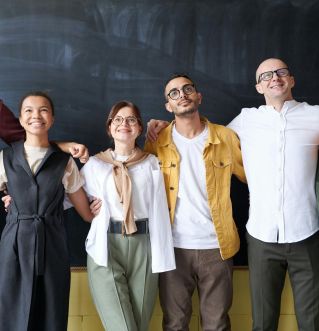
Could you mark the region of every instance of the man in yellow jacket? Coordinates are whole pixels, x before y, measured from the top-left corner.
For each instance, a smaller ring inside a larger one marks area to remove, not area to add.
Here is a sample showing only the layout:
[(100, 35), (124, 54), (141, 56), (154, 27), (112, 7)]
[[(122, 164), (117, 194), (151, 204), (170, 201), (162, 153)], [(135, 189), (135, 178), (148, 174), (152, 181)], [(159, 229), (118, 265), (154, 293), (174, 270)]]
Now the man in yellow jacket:
[(163, 312), (163, 329), (167, 331), (188, 330), (192, 309), (192, 295), (196, 287), (199, 293), (202, 330), (231, 331), (228, 313), (232, 302), (232, 258), (239, 249), (239, 238), (232, 214), (230, 195), (231, 175), (237, 176), (241, 181), (245, 181), (239, 141), (235, 133), (226, 127), (214, 124), (201, 117), (198, 110), (202, 97), (192, 80), (184, 74), (171, 77), (165, 85), (166, 109), (175, 116), (175, 120), (167, 127), (160, 132), (156, 142), (146, 141), (145, 149), (158, 157), (164, 177), (171, 220), (177, 270), (160, 274), (160, 299)]

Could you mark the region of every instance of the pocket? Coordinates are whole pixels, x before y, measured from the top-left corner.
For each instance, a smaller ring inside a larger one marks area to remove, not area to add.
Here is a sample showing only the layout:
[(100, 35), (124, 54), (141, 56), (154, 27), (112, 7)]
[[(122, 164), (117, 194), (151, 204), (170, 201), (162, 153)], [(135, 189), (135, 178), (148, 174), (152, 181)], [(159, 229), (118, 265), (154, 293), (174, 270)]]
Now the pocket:
[[(212, 161), (214, 174), (215, 176), (215, 182), (218, 189), (226, 190), (227, 193), (230, 189), (231, 175), (232, 175), (231, 171), (231, 167), (232, 161), (231, 163), (231, 158), (227, 157), (225, 158), (217, 158), (213, 160)], [(219, 193), (223, 193), (225, 192), (221, 192)]]
[(217, 159), (216, 159), (212, 161), (214, 166), (217, 168), (218, 168), (222, 169), (227, 167), (231, 165), (231, 159), (229, 158), (219, 158)]

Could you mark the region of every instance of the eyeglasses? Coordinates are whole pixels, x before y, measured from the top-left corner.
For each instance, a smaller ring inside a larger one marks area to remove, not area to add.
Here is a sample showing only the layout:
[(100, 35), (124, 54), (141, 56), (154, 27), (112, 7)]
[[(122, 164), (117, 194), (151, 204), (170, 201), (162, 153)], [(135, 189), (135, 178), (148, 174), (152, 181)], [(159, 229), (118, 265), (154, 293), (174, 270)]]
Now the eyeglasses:
[(195, 88), (194, 84), (186, 84), (180, 89), (173, 89), (166, 95), (169, 97), (173, 100), (177, 100), (180, 96), (180, 91), (184, 91), (182, 92), (186, 95), (189, 95), (195, 92), (196, 89)]
[(280, 77), (285, 77), (289, 75), (290, 75), (289, 69), (287, 68), (282, 68), (272, 71), (268, 71), (260, 74), (258, 79), (258, 83), (260, 83), (262, 81), (267, 81), (273, 78), (273, 74), (276, 73), (277, 76)]
[(130, 126), (133, 126), (137, 124), (138, 123), (138, 119), (134, 116), (123, 117), (121, 116), (117, 116), (111, 119), (112, 123), (116, 126), (120, 126), (124, 121)]

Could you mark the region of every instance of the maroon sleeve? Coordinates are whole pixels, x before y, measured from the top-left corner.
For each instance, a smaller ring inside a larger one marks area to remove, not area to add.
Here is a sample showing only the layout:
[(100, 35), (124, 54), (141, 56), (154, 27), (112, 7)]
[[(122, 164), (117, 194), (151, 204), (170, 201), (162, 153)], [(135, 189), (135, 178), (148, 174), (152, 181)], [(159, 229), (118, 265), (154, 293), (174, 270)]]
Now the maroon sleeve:
[(19, 121), (14, 115), (6, 106), (2, 101), (1, 99), (0, 102), (0, 138), (6, 142), (7, 143), (9, 143), (24, 139), (25, 137), (25, 132), (23, 128), (20, 124)]

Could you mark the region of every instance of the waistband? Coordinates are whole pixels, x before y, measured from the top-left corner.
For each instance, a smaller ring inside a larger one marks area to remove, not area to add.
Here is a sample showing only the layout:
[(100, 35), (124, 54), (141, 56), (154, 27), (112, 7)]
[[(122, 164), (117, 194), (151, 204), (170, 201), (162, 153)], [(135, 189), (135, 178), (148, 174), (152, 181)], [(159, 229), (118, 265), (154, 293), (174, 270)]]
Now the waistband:
[[(135, 220), (136, 228), (137, 226), (137, 231), (130, 235), (141, 234), (147, 234), (149, 233), (148, 218), (142, 218), (144, 219), (139, 219)], [(108, 233), (118, 234), (122, 234), (122, 230), (123, 222), (122, 220), (116, 220), (112, 218), (111, 217), (108, 229)], [(124, 235), (126, 235), (125, 232)]]

